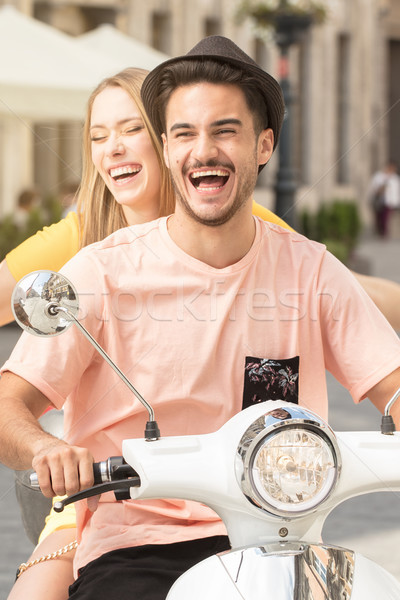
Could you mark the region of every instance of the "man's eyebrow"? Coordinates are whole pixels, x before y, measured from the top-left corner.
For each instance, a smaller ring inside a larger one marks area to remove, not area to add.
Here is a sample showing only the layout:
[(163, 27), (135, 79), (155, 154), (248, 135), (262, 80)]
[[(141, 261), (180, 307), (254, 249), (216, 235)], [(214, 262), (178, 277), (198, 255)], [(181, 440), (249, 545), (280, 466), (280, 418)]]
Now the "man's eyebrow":
[(188, 123), (180, 123), (178, 122), (171, 126), (170, 131), (171, 132), (172, 132), (178, 129), (190, 129), (194, 126)]
[(223, 119), (215, 121), (216, 122), (211, 123), (211, 126), (215, 127), (216, 126), (222, 126), (231, 124), (232, 125), (237, 125), (242, 126), (242, 124), (243, 124), (241, 120), (236, 118), (225, 118), (227, 119)]
[[(233, 118), (225, 118), (227, 119), (222, 119), (215, 121), (210, 124), (211, 127), (217, 127), (227, 125), (235, 125), (242, 126), (243, 122), (239, 119)], [(191, 129), (195, 127), (195, 126), (189, 123), (184, 123), (186, 122), (180, 123), (178, 122), (171, 126), (170, 133), (178, 129)]]

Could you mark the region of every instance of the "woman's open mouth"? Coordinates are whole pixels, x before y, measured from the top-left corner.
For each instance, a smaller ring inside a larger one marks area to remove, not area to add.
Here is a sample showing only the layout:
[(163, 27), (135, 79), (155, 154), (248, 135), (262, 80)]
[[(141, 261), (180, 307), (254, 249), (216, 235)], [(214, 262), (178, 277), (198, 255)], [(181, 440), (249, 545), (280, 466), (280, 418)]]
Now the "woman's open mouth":
[(207, 169), (209, 170), (196, 171), (192, 172), (189, 177), (191, 183), (198, 191), (205, 192), (212, 192), (221, 190), (226, 184), (230, 176), (230, 172), (223, 169)]
[(111, 177), (115, 182), (122, 182), (136, 175), (142, 170), (142, 167), (138, 165), (125, 165), (120, 167), (112, 168), (108, 171)]

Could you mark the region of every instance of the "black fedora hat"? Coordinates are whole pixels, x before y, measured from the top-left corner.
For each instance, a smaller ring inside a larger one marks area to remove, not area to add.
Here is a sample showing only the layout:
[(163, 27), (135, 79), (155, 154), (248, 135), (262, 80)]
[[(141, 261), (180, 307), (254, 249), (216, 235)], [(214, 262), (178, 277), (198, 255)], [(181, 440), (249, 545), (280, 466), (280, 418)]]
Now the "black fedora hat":
[(160, 64), (149, 73), (142, 84), (141, 95), (146, 112), (158, 136), (163, 133), (163, 127), (156, 100), (159, 96), (159, 82), (164, 70), (175, 63), (182, 61), (189, 61), (195, 59), (212, 59), (223, 63), (227, 63), (237, 67), (247, 73), (253, 75), (257, 86), (265, 102), (268, 126), (274, 131), (274, 150), (278, 142), (284, 114), (284, 103), (282, 91), (279, 83), (233, 42), (228, 38), (221, 36), (209, 36), (200, 41), (185, 55), (170, 59)]

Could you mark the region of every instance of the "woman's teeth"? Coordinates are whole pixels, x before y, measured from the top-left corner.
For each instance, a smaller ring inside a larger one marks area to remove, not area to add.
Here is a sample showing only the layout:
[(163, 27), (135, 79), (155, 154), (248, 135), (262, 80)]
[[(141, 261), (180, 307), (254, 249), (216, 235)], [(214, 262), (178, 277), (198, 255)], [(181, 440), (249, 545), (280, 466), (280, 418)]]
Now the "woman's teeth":
[(141, 167), (125, 166), (121, 166), (123, 167), (119, 167), (111, 169), (110, 170), (110, 175), (113, 179), (117, 179), (128, 176), (138, 173), (141, 169)]

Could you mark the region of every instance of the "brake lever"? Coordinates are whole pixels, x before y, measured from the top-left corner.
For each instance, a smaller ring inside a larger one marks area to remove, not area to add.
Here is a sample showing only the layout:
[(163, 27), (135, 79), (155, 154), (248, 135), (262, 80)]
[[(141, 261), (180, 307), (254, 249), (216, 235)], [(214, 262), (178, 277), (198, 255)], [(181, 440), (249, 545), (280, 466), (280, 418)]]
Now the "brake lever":
[(114, 491), (117, 500), (130, 499), (129, 489), (132, 487), (140, 487), (140, 479), (138, 475), (125, 480), (119, 480), (98, 484), (90, 488), (85, 489), (62, 500), (55, 502), (53, 507), (55, 512), (59, 513), (63, 511), (66, 506), (75, 502), (111, 491)]

